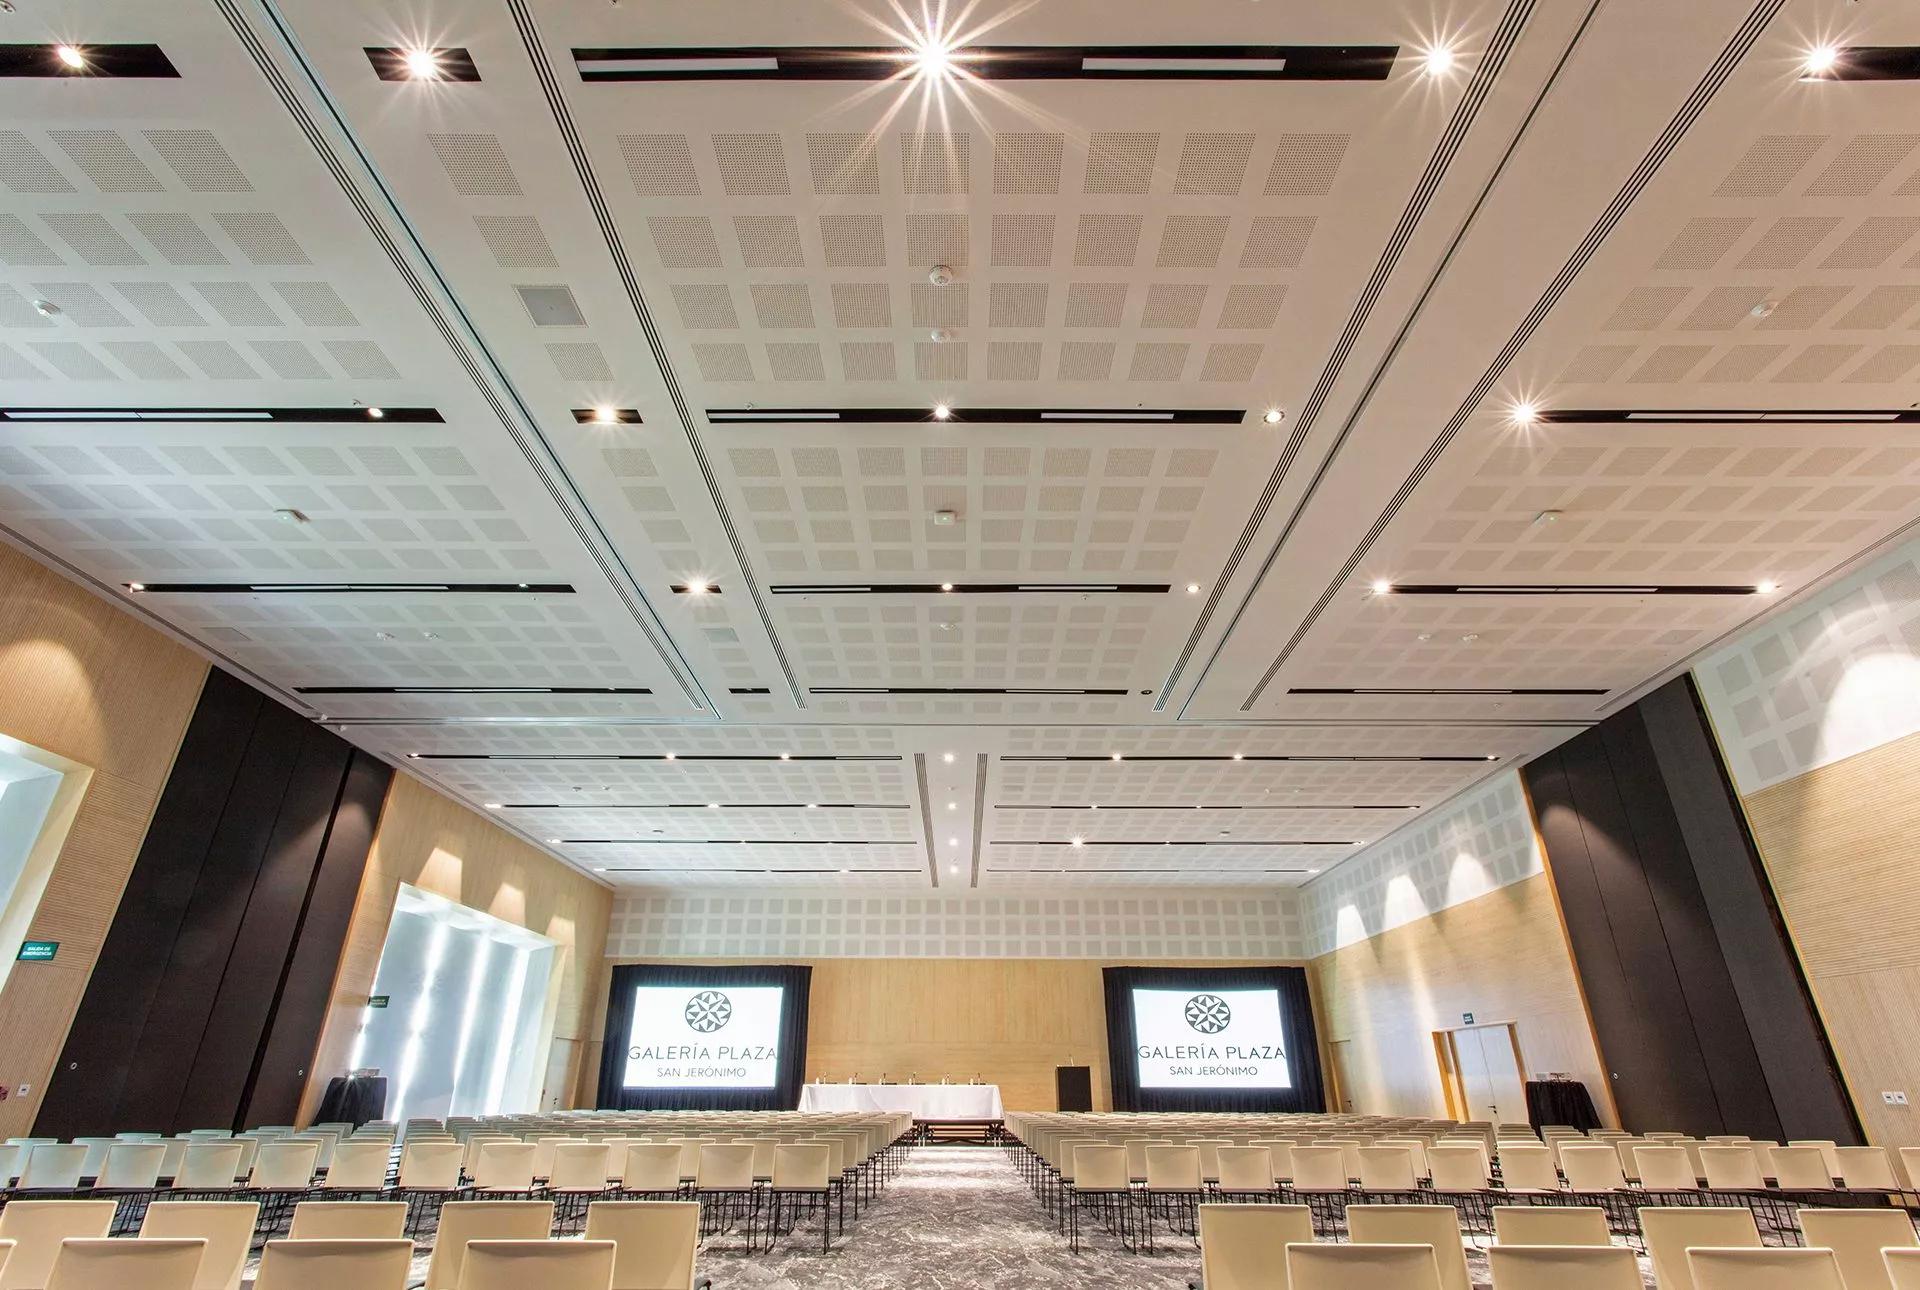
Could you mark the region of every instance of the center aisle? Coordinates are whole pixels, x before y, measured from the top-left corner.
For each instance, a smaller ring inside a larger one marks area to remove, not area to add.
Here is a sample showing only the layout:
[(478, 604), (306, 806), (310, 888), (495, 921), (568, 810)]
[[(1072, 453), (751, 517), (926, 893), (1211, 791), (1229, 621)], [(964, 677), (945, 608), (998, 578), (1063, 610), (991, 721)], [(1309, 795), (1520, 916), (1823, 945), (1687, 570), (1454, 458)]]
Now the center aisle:
[(736, 1236), (724, 1235), (702, 1249), (697, 1268), (722, 1288), (858, 1290), (1012, 1290), (1035, 1287), (1085, 1287), (1112, 1290), (1182, 1286), (1199, 1276), (1199, 1252), (1189, 1239), (1162, 1239), (1155, 1255), (1131, 1255), (1120, 1250), (1115, 1239), (1100, 1232), (1075, 1256), (999, 1147), (921, 1147), (913, 1150), (899, 1175), (829, 1254), (821, 1254), (804, 1232), (795, 1234), (772, 1255), (744, 1253)]

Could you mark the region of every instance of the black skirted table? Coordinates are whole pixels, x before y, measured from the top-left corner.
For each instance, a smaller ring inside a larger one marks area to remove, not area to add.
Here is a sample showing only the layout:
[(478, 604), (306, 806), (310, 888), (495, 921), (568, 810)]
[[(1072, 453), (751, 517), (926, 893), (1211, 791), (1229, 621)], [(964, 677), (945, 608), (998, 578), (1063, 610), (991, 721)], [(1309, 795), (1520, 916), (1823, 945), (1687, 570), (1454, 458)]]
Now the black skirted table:
[(1583, 1082), (1567, 1079), (1526, 1081), (1525, 1090), (1530, 1124), (1537, 1131), (1547, 1125), (1565, 1125), (1587, 1132), (1602, 1125), (1588, 1090)]
[(388, 1082), (385, 1076), (344, 1076), (331, 1079), (314, 1118), (316, 1123), (351, 1123), (357, 1128), (370, 1121), (381, 1119), (384, 1113)]

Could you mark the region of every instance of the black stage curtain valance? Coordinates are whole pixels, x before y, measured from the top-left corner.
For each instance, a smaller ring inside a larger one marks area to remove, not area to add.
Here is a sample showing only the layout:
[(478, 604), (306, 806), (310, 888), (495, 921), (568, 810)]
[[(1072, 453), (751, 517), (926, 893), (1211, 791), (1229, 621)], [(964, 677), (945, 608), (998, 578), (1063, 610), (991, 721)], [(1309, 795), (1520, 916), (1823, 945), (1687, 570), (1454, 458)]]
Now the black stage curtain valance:
[[(805, 1070), (811, 967), (776, 965), (705, 966), (689, 964), (632, 964), (613, 967), (599, 1082), (598, 1106), (603, 1109), (638, 1110), (793, 1110), (797, 1107)], [(779, 1060), (773, 1089), (627, 1089), (623, 1087), (636, 987), (647, 986), (780, 986), (785, 988), (779, 1038)]]
[[(1324, 1112), (1325, 1095), (1306, 969), (1276, 966), (1199, 969), (1144, 967), (1108, 967), (1103, 972), (1113, 1103), (1115, 1111), (1172, 1112)], [(1249, 990), (1271, 988), (1278, 991), (1282, 1027), (1293, 1088), (1285, 1090), (1218, 1089), (1204, 1090), (1140, 1089), (1135, 1054), (1136, 1042), (1131, 993), (1135, 988), (1193, 990)]]

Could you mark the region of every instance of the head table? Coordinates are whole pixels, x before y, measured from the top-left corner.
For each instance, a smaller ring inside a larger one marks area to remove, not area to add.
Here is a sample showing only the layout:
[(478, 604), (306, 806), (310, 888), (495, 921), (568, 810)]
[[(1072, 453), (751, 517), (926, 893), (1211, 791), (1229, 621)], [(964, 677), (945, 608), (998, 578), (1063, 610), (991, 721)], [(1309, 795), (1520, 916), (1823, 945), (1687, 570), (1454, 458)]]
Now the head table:
[(1005, 1113), (999, 1087), (993, 1084), (883, 1084), (807, 1083), (802, 1089), (798, 1110), (818, 1112), (881, 1112), (910, 1113), (915, 1119), (938, 1121), (1000, 1121)]

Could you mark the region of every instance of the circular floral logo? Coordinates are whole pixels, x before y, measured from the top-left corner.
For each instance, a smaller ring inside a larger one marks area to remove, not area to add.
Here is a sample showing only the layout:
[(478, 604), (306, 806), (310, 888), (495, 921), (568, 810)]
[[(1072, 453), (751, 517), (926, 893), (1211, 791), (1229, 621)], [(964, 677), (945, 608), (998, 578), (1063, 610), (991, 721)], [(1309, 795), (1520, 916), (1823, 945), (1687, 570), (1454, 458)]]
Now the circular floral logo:
[(684, 1018), (689, 1027), (696, 1032), (709, 1034), (719, 1031), (730, 1022), (732, 1011), (731, 1002), (725, 994), (719, 991), (707, 990), (695, 994), (684, 1007)]
[(1195, 1030), (1203, 1034), (1216, 1034), (1226, 1029), (1231, 1021), (1231, 1010), (1226, 1001), (1213, 994), (1198, 994), (1189, 999), (1184, 1008), (1185, 1020)]

